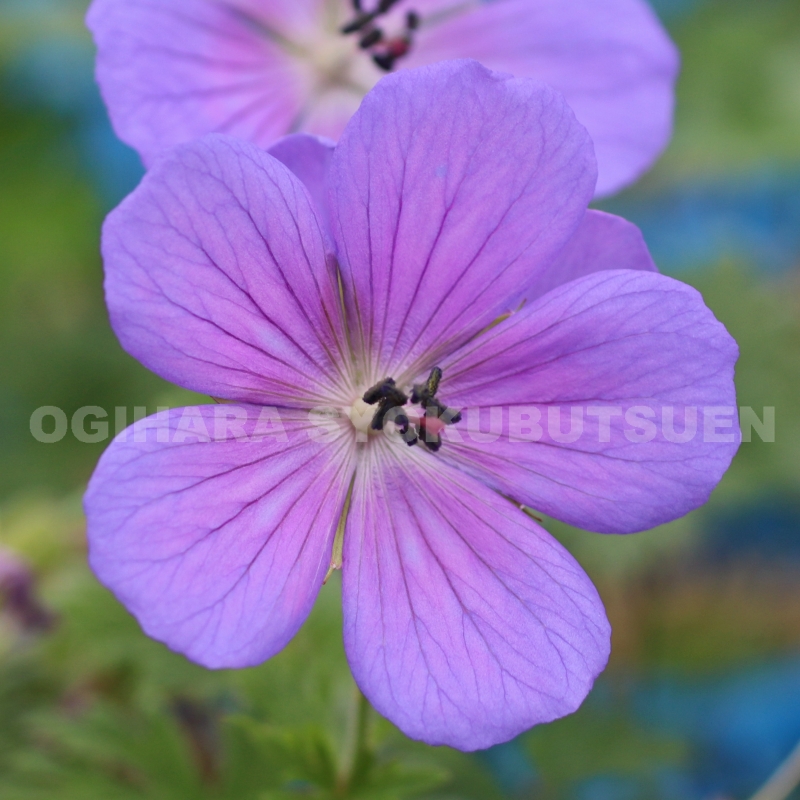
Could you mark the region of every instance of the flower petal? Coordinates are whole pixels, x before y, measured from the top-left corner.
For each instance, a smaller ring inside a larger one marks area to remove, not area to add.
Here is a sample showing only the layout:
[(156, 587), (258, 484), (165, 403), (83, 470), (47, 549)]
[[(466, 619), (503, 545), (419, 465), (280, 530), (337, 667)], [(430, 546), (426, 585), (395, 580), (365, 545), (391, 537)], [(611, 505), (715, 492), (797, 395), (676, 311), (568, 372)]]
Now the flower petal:
[(310, 195), (317, 218), (323, 227), (330, 246), (333, 242), (329, 201), (329, 171), (335, 145), (334, 141), (321, 137), (302, 133), (287, 136), (280, 139), (268, 149), (268, 153), (285, 165), (303, 184)]
[(635, 225), (620, 217), (595, 210), (588, 210), (579, 228), (564, 248), (531, 283), (526, 295), (527, 300), (536, 299), (558, 286), (584, 276), (605, 270), (638, 270), (650, 272), (658, 272), (640, 230)]
[(531, 726), (572, 713), (581, 703), (608, 659), (610, 630), (601, 602), (590, 580), (577, 563), (548, 533), (506, 500), (423, 451), (383, 442), (366, 453), (356, 474), (344, 542), (343, 592), (346, 651), (355, 679), (373, 706), (412, 738), (467, 750), (484, 748), (509, 739)]
[[(359, 107), (364, 96), (383, 74), (374, 65), (365, 63), (361, 65), (356, 62), (356, 66), (360, 66), (357, 88), (333, 85), (312, 96), (299, 119), (296, 127), (323, 137), (338, 140), (350, 119)], [(360, 57), (366, 59), (366, 55), (362, 53)]]
[(473, 61), (458, 61), (398, 72), (383, 79), (365, 99), (336, 148), (331, 167), (331, 200), (349, 318), (354, 321), (354, 338), (369, 359), (366, 369), (376, 379), (417, 367), (457, 347), (510, 307), (525, 286), (565, 245), (581, 221), (596, 181), (591, 142), (560, 95), (535, 82), (492, 73)]
[(125, 350), (166, 379), (214, 397), (305, 407), (326, 403), (340, 391), (350, 398), (340, 347), (344, 340), (335, 270), (327, 263), (320, 227), (303, 186), (281, 163), (252, 145), (215, 134), (178, 148), (156, 164), (136, 190), (107, 219), (103, 233), (107, 301), (113, 326)]
[[(738, 351), (735, 342), (707, 308), (697, 290), (664, 276), (647, 272), (611, 271), (596, 273), (557, 288), (491, 330), (445, 362), (441, 396), (450, 406), (482, 408), (480, 429), (477, 416), (452, 429), (463, 441), (447, 441), (440, 451), (444, 458), (518, 501), (577, 526), (601, 532), (625, 533), (649, 528), (681, 516), (705, 502), (731, 462), (739, 442), (733, 374)], [(505, 407), (502, 423), (490, 429), (491, 406)], [(719, 432), (714, 428), (713, 415), (723, 415)], [(692, 437), (692, 415), (698, 425)]]
[(214, 0), (94, 0), (86, 19), (98, 46), (96, 75), (118, 136), (139, 151), (146, 164), (151, 164), (155, 156), (170, 147), (212, 132), (228, 133), (265, 146), (290, 130), (310, 89), (285, 44), (285, 38), (310, 26), (318, 3), (305, 0), (286, 2), (218, 2)]
[(678, 52), (647, 3), (642, 0), (499, 0), (471, 5), (468, 13), (454, 14), (440, 23), (422, 27), (407, 64), (419, 65), (452, 58), (471, 57), (496, 70), (541, 80), (563, 92), (579, 120), (588, 128), (594, 142), (599, 168), (597, 195), (609, 195), (635, 180), (659, 155), (671, 136), (675, 81), (679, 67)]
[(170, 410), (162, 421), (152, 417), (137, 423), (117, 438), (99, 461), (85, 498), (91, 566), (99, 578), (137, 618), (145, 632), (195, 661), (211, 668), (251, 666), (271, 657), (288, 643), (309, 613), (329, 564), (332, 542), (353, 470), (350, 440), (343, 438), (325, 443), (310, 437), (307, 412), (283, 412), (251, 406), (222, 405)]

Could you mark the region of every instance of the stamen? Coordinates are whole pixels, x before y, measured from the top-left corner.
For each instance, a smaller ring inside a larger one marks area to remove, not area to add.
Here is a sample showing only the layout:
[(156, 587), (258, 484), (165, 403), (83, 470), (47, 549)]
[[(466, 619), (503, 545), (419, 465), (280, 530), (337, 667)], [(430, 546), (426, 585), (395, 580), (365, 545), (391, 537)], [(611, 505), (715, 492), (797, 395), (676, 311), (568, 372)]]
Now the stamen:
[(424, 384), (418, 384), (413, 387), (411, 398), (413, 403), (418, 403), (424, 407), (427, 407), (427, 401), (434, 397), (438, 389), (443, 373), (440, 367), (434, 367), (431, 372), (427, 380)]
[(396, 58), (389, 54), (373, 54), (373, 62), (379, 67), (385, 71), (388, 72), (392, 71)]
[(378, 28), (373, 28), (370, 32), (363, 36), (359, 43), (360, 49), (368, 49), (382, 40), (383, 36), (383, 32)]
[(376, 66), (387, 72), (392, 71), (397, 60), (403, 58), (411, 50), (413, 32), (419, 28), (421, 20), (419, 14), (412, 10), (405, 14), (405, 31), (386, 40), (383, 30), (375, 25), (376, 20), (390, 11), (400, 0), (380, 0), (372, 11), (364, 11), (361, 0), (351, 0), (356, 14), (356, 18), (339, 29), (343, 35), (360, 34), (359, 47), (363, 50), (369, 51)]
[(441, 403), (436, 396), (443, 372), (439, 367), (434, 367), (425, 384), (418, 384), (413, 387), (411, 398), (411, 403), (417, 403), (426, 409), (426, 414), (439, 419), (446, 424), (454, 424), (460, 422), (462, 418), (461, 413), (448, 408)]
[(393, 378), (386, 378), (364, 393), (362, 400), (369, 405), (378, 404), (378, 408), (372, 421), (371, 427), (375, 430), (382, 430), (387, 413), (395, 408), (404, 406), (408, 401), (407, 395), (397, 388)]
[(357, 32), (361, 30), (372, 22), (378, 15), (375, 11), (368, 13), (362, 13), (357, 16), (356, 19), (342, 27), (339, 31), (343, 34), (346, 35)]
[(413, 386), (410, 403), (422, 405), (426, 412), (420, 419), (416, 414), (411, 417), (402, 409), (409, 400), (405, 393), (397, 387), (394, 378), (386, 378), (365, 392), (362, 399), (365, 404), (378, 406), (370, 425), (373, 430), (383, 430), (387, 421), (394, 423), (404, 440), (409, 446), (421, 441), (429, 450), (435, 452), (440, 449), (442, 442), (441, 433), (446, 425), (458, 423), (462, 417), (461, 413), (447, 407), (439, 401), (436, 396), (442, 377), (442, 369), (434, 367), (425, 383)]

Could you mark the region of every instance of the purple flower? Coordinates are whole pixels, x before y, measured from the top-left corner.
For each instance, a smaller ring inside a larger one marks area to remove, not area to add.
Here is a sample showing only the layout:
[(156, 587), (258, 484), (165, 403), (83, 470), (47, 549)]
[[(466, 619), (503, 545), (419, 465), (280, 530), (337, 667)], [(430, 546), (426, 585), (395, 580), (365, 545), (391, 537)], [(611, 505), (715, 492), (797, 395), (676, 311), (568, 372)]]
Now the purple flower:
[(138, 150), (148, 165), (164, 149), (211, 132), (228, 133), (266, 147), (285, 134), (300, 130), (336, 139), (366, 93), (388, 69), (419, 66), (453, 58), (474, 57), (491, 69), (541, 80), (561, 91), (594, 140), (599, 166), (598, 194), (609, 194), (634, 181), (656, 159), (670, 138), (673, 106), (673, 88), (678, 69), (677, 52), (645, 0), (286, 0), (94, 0), (87, 19), (98, 46), (97, 76), (118, 136)]
[[(302, 175), (309, 191), (281, 161), (250, 144), (213, 133), (158, 160), (137, 190), (108, 218), (103, 234), (107, 298), (113, 326), (126, 350), (160, 375), (193, 390), (236, 403), (174, 410), (139, 423), (115, 441), (101, 459), (86, 495), (91, 565), (152, 636), (209, 668), (242, 667), (262, 662), (287, 645), (308, 614), (332, 560), (338, 565), (337, 527), (342, 520), (344, 639), (355, 680), (374, 707), (412, 737), (466, 749), (483, 748), (577, 709), (607, 661), (610, 631), (601, 602), (588, 576), (559, 544), (519, 506), (523, 503), (583, 527), (601, 531), (631, 532), (678, 517), (705, 501), (736, 452), (735, 433), (673, 441), (663, 434), (640, 442), (627, 431), (631, 408), (669, 406), (685, 424), (689, 408), (733, 406), (736, 345), (692, 288), (657, 273), (637, 229), (619, 218), (587, 210), (597, 173), (590, 139), (559, 94), (537, 82), (491, 73), (473, 61), (454, 61), (389, 76), (367, 96), (334, 149), (304, 134), (286, 139), (274, 151)], [(586, 435), (576, 440), (549, 428), (536, 441), (514, 422), (559, 407), (587, 409)], [(473, 412), (490, 416), (501, 407), (502, 435), (470, 434)], [(425, 442), (377, 431), (385, 412)], [(612, 406), (622, 415), (588, 417), (591, 408)]]
[(4, 547), (0, 547), (0, 610), (6, 610), (18, 627), (25, 633), (35, 633), (51, 629), (56, 621), (55, 616), (40, 603), (36, 591), (35, 578), (27, 564)]

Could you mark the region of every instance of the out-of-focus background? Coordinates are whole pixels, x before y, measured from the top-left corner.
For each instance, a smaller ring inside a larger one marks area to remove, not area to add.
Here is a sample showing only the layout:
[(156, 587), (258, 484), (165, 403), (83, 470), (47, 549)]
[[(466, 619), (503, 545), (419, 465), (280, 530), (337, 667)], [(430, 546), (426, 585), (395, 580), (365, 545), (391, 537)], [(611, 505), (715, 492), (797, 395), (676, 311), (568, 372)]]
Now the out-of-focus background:
[(31, 413), (40, 406), (105, 408), (126, 408), (128, 421), (161, 405), (182, 405), (191, 396), (159, 380), (122, 352), (108, 326), (102, 298), (98, 237), (102, 216), (135, 186), (142, 172), (136, 156), (114, 138), (93, 81), (93, 47), (82, 22), (86, 0), (0, 0), (0, 595), (0, 797), (93, 800), (126, 798), (265, 800), (297, 797), (582, 800), (737, 800), (750, 796), (800, 740), (800, 9), (798, 0), (659, 0), (656, 6), (683, 53), (675, 138), (661, 162), (639, 185), (602, 205), (639, 223), (662, 270), (696, 286), (742, 347), (737, 374), (739, 402), (764, 419), (764, 407), (775, 407), (775, 442), (762, 442), (754, 431), (707, 507), (673, 524), (635, 537), (606, 537), (548, 524), (584, 565), (600, 589), (615, 631), (612, 663), (579, 713), (480, 754), (466, 755), (412, 743), (375, 716), (368, 733), (373, 755), (353, 765), (357, 696), (342, 653), (338, 582), (327, 585), (308, 624), (285, 652), (263, 667), (235, 672), (206, 672), (148, 639), (86, 567), (80, 493), (108, 440), (88, 445), (69, 433), (58, 443), (38, 443), (28, 430)]

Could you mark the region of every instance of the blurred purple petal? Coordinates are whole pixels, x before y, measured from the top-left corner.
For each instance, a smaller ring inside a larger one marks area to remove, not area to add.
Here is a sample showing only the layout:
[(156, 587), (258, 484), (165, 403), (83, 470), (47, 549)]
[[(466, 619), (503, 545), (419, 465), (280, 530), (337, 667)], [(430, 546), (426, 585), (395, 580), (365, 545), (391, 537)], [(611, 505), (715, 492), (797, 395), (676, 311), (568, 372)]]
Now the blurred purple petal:
[(600, 598), (587, 575), (566, 551), (534, 521), (492, 491), (419, 450), (386, 444), (369, 450), (358, 469), (345, 536), (344, 584), (345, 646), (356, 682), (375, 708), (413, 738), (470, 751), (508, 740), (534, 724), (550, 721), (576, 710), (607, 662), (611, 633)]
[(229, 133), (265, 146), (288, 131), (302, 108), (308, 88), (294, 60), (267, 30), (283, 30), (288, 20), (281, 3), (224, 3), (205, 0), (94, 0), (86, 19), (98, 46), (96, 76), (119, 138), (136, 148), (149, 166), (157, 155), (172, 146), (212, 132)]
[(55, 615), (41, 604), (37, 593), (35, 578), (30, 568), (24, 561), (9, 550), (0, 546), (0, 608), (10, 614), (21, 630), (27, 633), (43, 632), (52, 628), (56, 620)]
[(324, 444), (309, 437), (308, 413), (281, 410), (279, 427), (272, 416), (264, 420), (260, 406), (218, 406), (170, 410), (163, 424), (153, 417), (135, 424), (115, 440), (100, 460), (85, 498), (91, 566), (99, 578), (137, 618), (147, 634), (201, 664), (213, 668), (249, 666), (263, 662), (285, 646), (306, 619), (328, 568), (333, 538), (353, 470), (349, 437)]
[[(699, 292), (670, 278), (647, 272), (607, 271), (588, 276), (550, 292), (442, 364), (448, 383), (448, 404), (486, 408), (481, 430), (489, 431), (490, 406), (534, 408), (541, 416), (542, 435), (538, 442), (509, 437), (509, 417), (504, 418), (502, 436), (483, 444), (466, 434), (463, 443), (447, 442), (441, 454), (489, 485), (523, 503), (569, 523), (595, 531), (623, 533), (646, 529), (684, 515), (706, 501), (728, 466), (739, 444), (733, 368), (737, 355), (736, 343), (704, 304)], [(703, 408), (728, 408), (733, 418), (730, 429), (716, 434), (731, 441), (707, 441)], [(632, 424), (636, 406), (652, 412), (653, 439), (640, 442)], [(573, 407), (581, 409), (582, 434), (576, 441), (565, 441), (558, 431), (568, 434)], [(679, 441), (688, 415), (691, 427), (691, 407), (697, 410), (697, 430), (689, 441)], [(560, 427), (548, 425), (549, 408), (560, 409)], [(663, 421), (664, 407), (673, 411), (666, 439)], [(607, 412), (590, 409), (613, 409), (613, 416), (602, 422)]]
[[(356, 13), (347, 0), (324, 4), (319, 0), (239, 0), (229, 3), (207, 0), (94, 0), (87, 19), (98, 46), (97, 77), (119, 137), (138, 149), (148, 164), (159, 151), (210, 132), (230, 133), (265, 147), (282, 135), (301, 130), (337, 139), (364, 96), (384, 73), (373, 62), (374, 48), (358, 48), (360, 34), (344, 36), (339, 31)], [(416, 0), (412, 9), (420, 14), (420, 27), (408, 37), (408, 53), (392, 64), (395, 69), (457, 58), (476, 58), (490, 68), (546, 82), (563, 93), (594, 139), (600, 167), (598, 194), (608, 194), (632, 182), (657, 158), (670, 137), (678, 57), (674, 46), (645, 0), (466, 0)], [(404, 50), (405, 17), (412, 4), (398, 4), (376, 22), (382, 41), (395, 39)]]
[(305, 407), (321, 404), (343, 390), (342, 328), (336, 274), (326, 260), (320, 226), (303, 185), (282, 164), (253, 145), (213, 134), (195, 143), (183, 146), (155, 165), (134, 193), (109, 215), (103, 230), (103, 253), (106, 271), (106, 293), (112, 324), (124, 348), (148, 367), (170, 381), (215, 397)]
[(605, 195), (616, 191), (638, 178), (657, 158), (671, 137), (675, 82), (679, 67), (678, 52), (647, 3), (640, 0), (498, 0), (473, 4), (469, 13), (457, 14), (438, 25), (424, 27), (409, 60), (409, 66), (468, 56), (492, 69), (541, 80), (564, 93), (580, 122), (586, 126), (594, 142), (599, 168), (597, 195)]
[(531, 283), (526, 299), (532, 300), (565, 283), (587, 275), (605, 270), (617, 270), (621, 269), (658, 272), (640, 230), (634, 225), (620, 217), (590, 209), (585, 215), (579, 228), (564, 248)]
[(395, 369), (394, 377), (437, 359), (472, 336), (511, 306), (531, 277), (545, 270), (578, 226), (594, 189), (595, 165), (589, 138), (559, 94), (540, 84), (491, 73), (476, 62), (458, 61), (386, 77), (368, 96), (346, 130), (334, 154), (331, 173), (334, 226), (354, 339), (371, 360), (370, 366), (376, 380)]
[(310, 195), (317, 218), (323, 226), (328, 241), (332, 246), (331, 219), (329, 200), (329, 171), (335, 145), (331, 140), (307, 134), (292, 134), (279, 140), (268, 149), (269, 154), (281, 162), (300, 179)]

